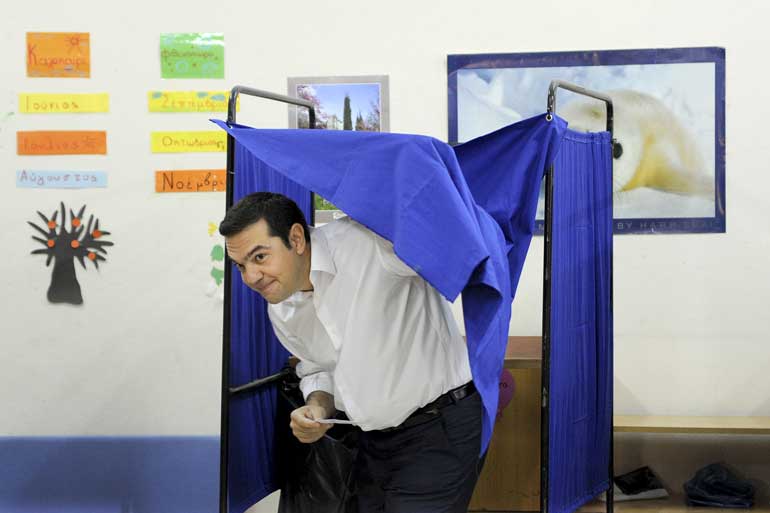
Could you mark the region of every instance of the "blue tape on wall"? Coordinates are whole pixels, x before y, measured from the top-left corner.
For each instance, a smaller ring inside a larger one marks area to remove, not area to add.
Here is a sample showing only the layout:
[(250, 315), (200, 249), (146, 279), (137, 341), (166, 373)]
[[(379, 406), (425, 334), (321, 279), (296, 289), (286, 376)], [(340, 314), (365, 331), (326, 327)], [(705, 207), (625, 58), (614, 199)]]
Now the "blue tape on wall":
[(159, 513), (212, 513), (218, 510), (219, 437), (2, 437), (0, 441), (0, 510), (4, 513)]

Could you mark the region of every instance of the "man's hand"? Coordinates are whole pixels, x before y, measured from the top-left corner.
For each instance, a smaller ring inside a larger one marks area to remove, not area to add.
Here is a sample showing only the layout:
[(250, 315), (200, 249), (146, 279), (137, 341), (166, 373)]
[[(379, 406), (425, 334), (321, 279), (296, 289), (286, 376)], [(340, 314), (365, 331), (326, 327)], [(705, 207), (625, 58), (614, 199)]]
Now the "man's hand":
[(326, 418), (326, 410), (322, 406), (310, 404), (294, 410), (291, 414), (290, 426), (295, 436), (300, 442), (307, 443), (312, 443), (320, 439), (333, 425), (331, 424), (322, 424), (315, 421), (315, 419), (321, 419)]
[(322, 424), (315, 421), (319, 419), (331, 418), (336, 412), (334, 405), (334, 398), (331, 394), (321, 391), (314, 391), (307, 398), (306, 405), (294, 410), (291, 414), (290, 426), (294, 434), (299, 441), (305, 443), (312, 443), (320, 439), (333, 425), (331, 424)]

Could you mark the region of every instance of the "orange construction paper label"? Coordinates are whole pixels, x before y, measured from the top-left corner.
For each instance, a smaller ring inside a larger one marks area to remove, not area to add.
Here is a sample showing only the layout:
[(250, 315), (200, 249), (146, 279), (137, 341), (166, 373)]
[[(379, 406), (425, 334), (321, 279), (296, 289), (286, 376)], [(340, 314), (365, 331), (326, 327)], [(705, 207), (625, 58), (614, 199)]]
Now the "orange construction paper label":
[(89, 33), (48, 32), (27, 32), (27, 77), (36, 77), (90, 78), (90, 40)]
[(107, 153), (105, 131), (17, 131), (17, 155), (35, 155), (103, 154)]
[(222, 169), (210, 169), (208, 170), (166, 170), (156, 171), (155, 176), (155, 190), (160, 193), (173, 192), (218, 192), (226, 190), (226, 170)]

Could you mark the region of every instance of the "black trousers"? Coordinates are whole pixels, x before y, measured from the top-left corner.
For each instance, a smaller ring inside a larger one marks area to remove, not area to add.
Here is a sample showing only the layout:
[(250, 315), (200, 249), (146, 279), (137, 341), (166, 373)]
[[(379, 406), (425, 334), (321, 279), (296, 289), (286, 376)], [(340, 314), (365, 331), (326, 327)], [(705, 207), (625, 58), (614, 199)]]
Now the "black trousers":
[(422, 424), (392, 431), (361, 432), (353, 473), (353, 489), (360, 513), (466, 513), (482, 464), (479, 458), (481, 435), (482, 403), (478, 393), (474, 393), (439, 410), (439, 414)]

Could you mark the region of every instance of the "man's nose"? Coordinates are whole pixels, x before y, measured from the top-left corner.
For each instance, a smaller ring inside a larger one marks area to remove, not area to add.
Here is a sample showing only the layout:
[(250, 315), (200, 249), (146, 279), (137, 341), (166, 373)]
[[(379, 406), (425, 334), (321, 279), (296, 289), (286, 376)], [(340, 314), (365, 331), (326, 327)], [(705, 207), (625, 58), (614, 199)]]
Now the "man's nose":
[(247, 266), (243, 276), (245, 282), (249, 285), (256, 285), (261, 279), (264, 275), (254, 266)]

